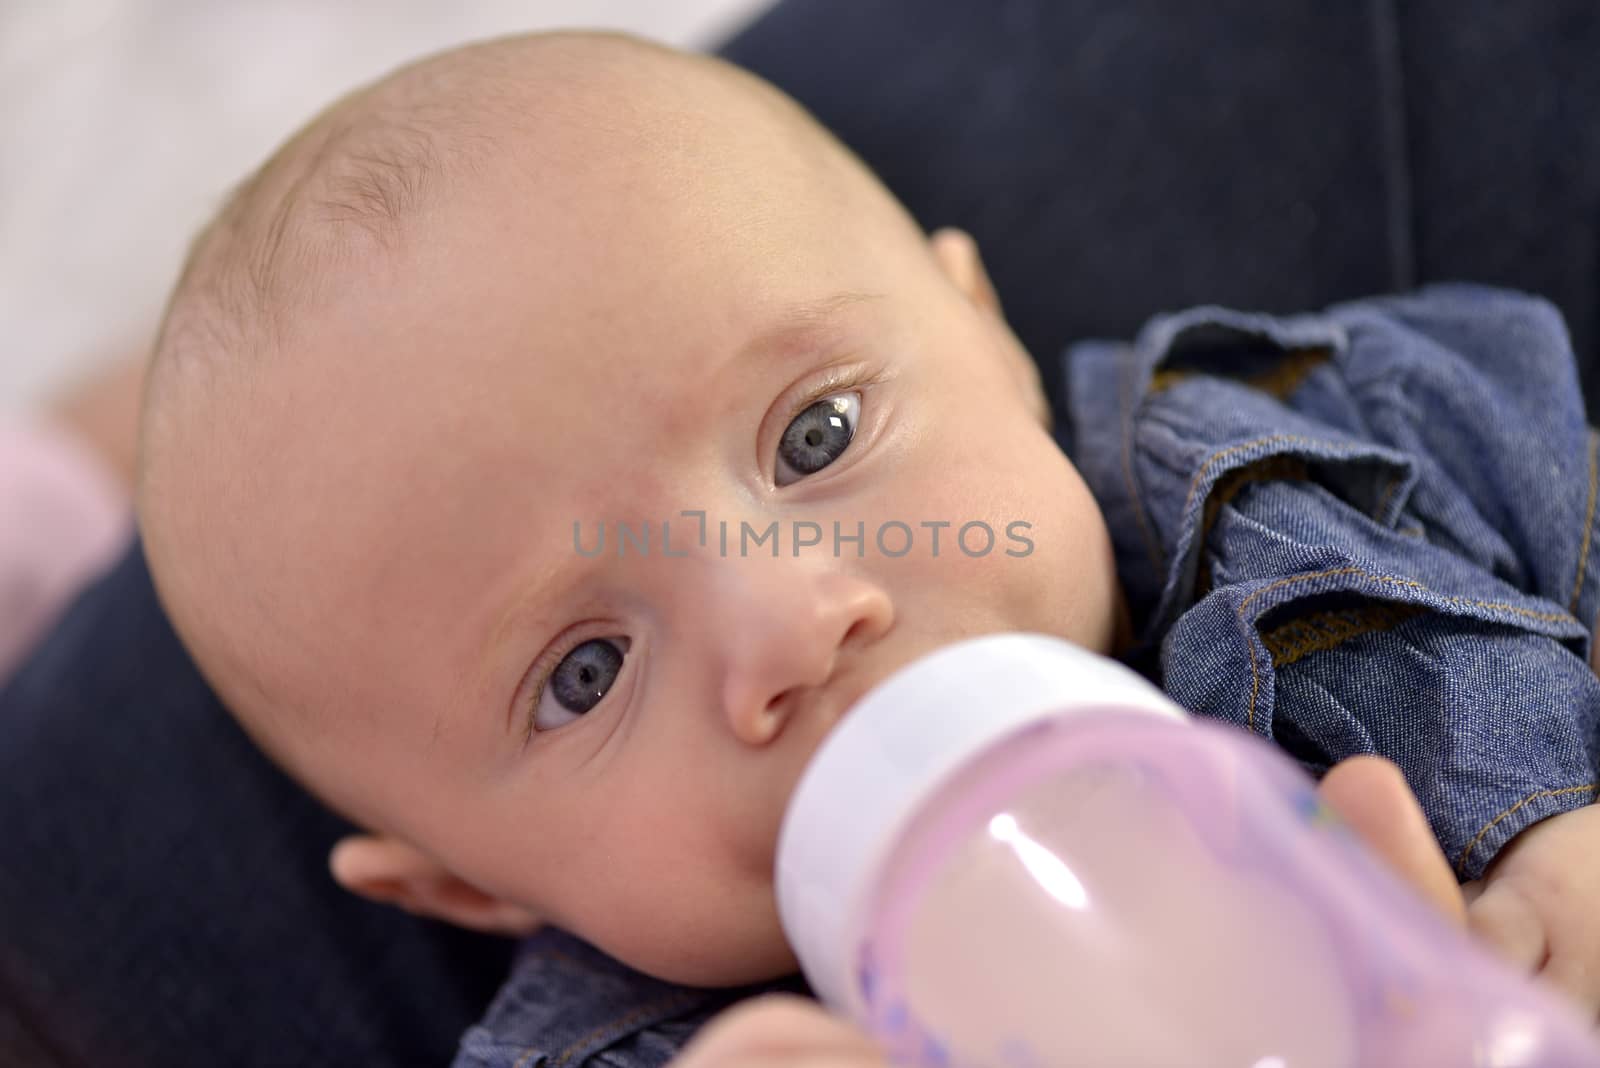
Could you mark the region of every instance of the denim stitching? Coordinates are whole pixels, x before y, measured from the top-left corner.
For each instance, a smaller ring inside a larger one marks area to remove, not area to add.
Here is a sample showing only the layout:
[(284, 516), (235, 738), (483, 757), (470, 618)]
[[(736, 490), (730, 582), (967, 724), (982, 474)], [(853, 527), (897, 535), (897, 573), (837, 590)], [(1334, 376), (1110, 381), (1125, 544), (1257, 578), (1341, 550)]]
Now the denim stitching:
[[(550, 1068), (561, 1068), (597, 1037), (611, 1030), (624, 1031), (640, 1019), (659, 1013), (666, 1007), (680, 1003), (685, 1007), (694, 1003), (697, 997), (679, 993), (666, 996), (648, 1004), (621, 1018), (594, 1029), (571, 1044), (551, 1061)], [(524, 1068), (524, 1062), (520, 1060), (515, 1068)]]
[[(1250, 700), (1247, 709), (1247, 729), (1253, 731), (1254, 712), (1259, 694), (1260, 684), (1260, 679), (1255, 648), (1255, 640), (1247, 637), (1247, 650), (1249, 654), (1252, 682), (1252, 688)], [(1243, 610), (1242, 605), (1238, 615), (1243, 623)]]
[[(1269, 455), (1220, 476), (1213, 485), (1202, 510), (1202, 518), (1197, 543), (1203, 546), (1207, 544), (1221, 509), (1249, 485), (1260, 481), (1309, 481), (1309, 469), (1301, 457), (1281, 455)], [(1198, 602), (1210, 591), (1210, 576), (1203, 567), (1197, 569), (1193, 599)]]
[(1287, 666), (1311, 654), (1335, 648), (1356, 637), (1393, 628), (1427, 610), (1423, 606), (1374, 601), (1355, 608), (1326, 611), (1291, 620), (1261, 634), (1263, 643), (1271, 654), (1274, 668)]
[(1218, 461), (1234, 453), (1266, 444), (1278, 442), (1299, 442), (1316, 443), (1314, 439), (1299, 435), (1279, 434), (1256, 439), (1228, 447), (1215, 453), (1205, 461), (1195, 475), (1187, 492), (1181, 514), (1188, 514), (1195, 492), (1205, 477), (1208, 470)]
[[(1347, 567), (1280, 579), (1254, 592), (1238, 606), (1237, 616), (1241, 624), (1245, 624), (1245, 613), (1250, 604), (1259, 597), (1283, 586), (1342, 575), (1358, 574), (1377, 582), (1417, 589), (1427, 593), (1435, 592), (1419, 582), (1372, 574), (1358, 567)], [(1540, 612), (1501, 602), (1491, 602), (1458, 596), (1438, 594), (1444, 602), (1493, 609), (1498, 609), (1540, 620), (1553, 621), (1572, 617), (1568, 612)], [(1255, 640), (1247, 639), (1252, 679), (1252, 691), (1247, 713), (1247, 728), (1253, 729), (1254, 712), (1260, 691), (1259, 665), (1255, 652)], [(1258, 615), (1248, 623), (1259, 640)]]
[(1594, 791), (1600, 783), (1591, 783), (1585, 785), (1552, 790), (1537, 791), (1511, 806), (1484, 826), (1466, 846), (1456, 867), (1456, 873), (1458, 878), (1464, 873), (1466, 864), (1479, 841), (1500, 822), (1511, 815), (1530, 802), (1546, 797), (1552, 797), (1587, 791)]
[[(1280, 360), (1264, 370), (1240, 377), (1220, 372), (1210, 372), (1213, 377), (1239, 383), (1283, 401), (1304, 383), (1311, 373), (1331, 358), (1331, 352), (1327, 347), (1285, 349)], [(1164, 368), (1153, 373), (1146, 389), (1146, 395), (1155, 395), (1183, 382), (1193, 379), (1204, 373), (1182, 368)]]
[(1377, 503), (1372, 513), (1372, 517), (1375, 522), (1383, 523), (1381, 517), (1386, 509), (1389, 501), (1403, 481), (1403, 477), (1398, 476), (1392, 479)]
[(1287, 349), (1283, 358), (1271, 367), (1244, 380), (1248, 385), (1283, 402), (1302, 385), (1311, 373), (1331, 359), (1331, 351), (1326, 347)]
[(1180, 369), (1163, 369), (1153, 373), (1146, 389), (1146, 395), (1155, 395), (1164, 391), (1173, 385), (1193, 377), (1193, 372)]

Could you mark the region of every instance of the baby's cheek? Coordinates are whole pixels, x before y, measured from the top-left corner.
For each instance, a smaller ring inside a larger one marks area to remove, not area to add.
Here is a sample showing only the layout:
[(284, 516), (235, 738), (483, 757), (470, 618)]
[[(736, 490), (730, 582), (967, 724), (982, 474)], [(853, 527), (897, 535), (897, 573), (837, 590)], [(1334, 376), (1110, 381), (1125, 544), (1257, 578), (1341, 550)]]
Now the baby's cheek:
[(1041, 618), (1039, 629), (1056, 633), (1094, 649), (1109, 650), (1115, 628), (1118, 598), (1114, 551), (1102, 513), (1076, 472), (1068, 468), (1068, 474), (1055, 482), (1055, 491), (1048, 500), (1037, 500), (1037, 518), (1029, 517), (1032, 528), (1012, 532), (1029, 543), (1016, 548), (1022, 555), (1015, 560), (1015, 570), (1022, 588), (1035, 594)]

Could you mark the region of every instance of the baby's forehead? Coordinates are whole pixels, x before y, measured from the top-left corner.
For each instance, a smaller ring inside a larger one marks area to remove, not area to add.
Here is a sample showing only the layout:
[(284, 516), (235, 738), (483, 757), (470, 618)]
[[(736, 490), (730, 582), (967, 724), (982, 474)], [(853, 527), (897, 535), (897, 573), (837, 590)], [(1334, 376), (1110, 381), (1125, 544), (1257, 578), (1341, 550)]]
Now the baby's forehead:
[[(277, 244), (283, 268), (262, 273), (302, 286), (312, 301), (285, 395), (321, 389), (332, 397), (324, 454), (345, 450), (473, 481), (542, 472), (605, 471), (611, 485), (659, 464), (679, 444), (703, 439), (702, 425), (759, 402), (730, 371), (753, 338), (817, 331), (831, 316), (820, 314), (839, 291), (872, 290), (893, 273), (873, 258), (904, 260), (903, 235), (878, 224), (897, 215), (818, 133), (808, 141), (755, 88), (724, 72), (682, 80), (693, 88), (653, 86), (649, 64), (627, 73), (587, 73), (576, 104), (516, 98), (461, 121), (435, 99), (463, 100), (422, 83), (414, 97), (354, 100), (357, 121), (335, 117), (325, 134), (299, 147), (320, 178), (298, 189), (307, 216), (305, 242), (323, 270), (310, 272), (287, 238)], [(727, 93), (732, 124), (689, 106)], [(355, 234), (355, 245), (321, 242), (317, 229)], [(480, 94), (506, 93), (490, 78), (477, 83)], [(685, 56), (659, 60), (679, 71)], [(477, 473), (460, 467), (476, 452)]]
[(538, 36), (457, 50), (413, 65), (338, 101), (289, 141), (235, 192), (216, 225), (234, 273), (253, 290), (253, 304), (288, 307), (352, 259), (370, 259), (402, 248), (442, 205), (473, 198), (509, 215), (539, 209), (585, 221), (591, 234), (625, 223), (631, 201), (691, 198), (702, 218), (714, 213), (720, 202), (696, 180), (756, 151), (773, 168), (784, 166), (782, 146), (804, 144), (809, 120), (767, 85), (724, 64), (620, 36), (574, 34)]
[[(457, 500), (474, 527), (530, 531), (530, 521), (628, 516), (641, 507), (685, 507), (760, 462), (760, 439), (777, 429), (800, 388), (815, 386), (819, 368), (864, 356), (879, 333), (884, 296), (854, 289), (776, 303), (757, 298), (700, 308), (680, 308), (678, 320), (649, 317), (634, 326), (578, 318), (557, 323), (521, 322), (489, 307), (481, 309), (479, 343), (457, 353), (418, 351), (415, 366), (384, 368), (382, 361), (372, 363), (364, 394), (349, 410), (361, 439), (348, 459), (371, 457), (396, 499)], [(395, 515), (411, 506), (383, 503), (373, 514)], [(524, 507), (527, 514), (492, 516), (501, 508)], [(347, 447), (334, 443), (325, 452), (339, 454)]]

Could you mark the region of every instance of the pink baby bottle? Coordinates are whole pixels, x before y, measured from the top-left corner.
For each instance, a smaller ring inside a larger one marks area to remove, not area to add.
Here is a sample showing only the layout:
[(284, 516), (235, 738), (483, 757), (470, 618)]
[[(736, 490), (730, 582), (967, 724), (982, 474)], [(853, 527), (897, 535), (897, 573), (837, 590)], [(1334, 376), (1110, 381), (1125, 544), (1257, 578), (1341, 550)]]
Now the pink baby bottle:
[(1559, 996), (1516, 974), (1439, 917), (1384, 867), (1318, 802), (1312, 779), (1273, 746), (1231, 727), (1191, 719), (1152, 685), (1119, 664), (1053, 637), (1004, 633), (947, 646), (900, 670), (859, 701), (817, 752), (791, 800), (780, 837), (776, 871), (779, 915), (818, 996), (875, 1034), (896, 1064), (958, 1068), (1057, 1068), (1126, 1065), (1246, 1068), (1600, 1066), (1600, 1044)]

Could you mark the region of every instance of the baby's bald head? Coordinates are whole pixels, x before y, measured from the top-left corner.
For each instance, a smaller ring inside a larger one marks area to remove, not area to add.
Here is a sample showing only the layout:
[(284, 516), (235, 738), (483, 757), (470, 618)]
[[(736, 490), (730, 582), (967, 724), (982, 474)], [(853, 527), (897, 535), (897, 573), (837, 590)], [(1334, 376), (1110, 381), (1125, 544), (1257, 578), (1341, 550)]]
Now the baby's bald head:
[[(793, 134), (838, 149), (825, 132), (772, 87), (714, 58), (682, 53), (622, 34), (571, 32), (509, 38), (467, 46), (418, 61), (340, 99), (300, 130), (237, 189), (195, 242), (167, 318), (163, 351), (238, 349), (280, 342), (317, 302), (335, 298), (341, 281), (372, 258), (401, 250), (431, 208), (496, 161), (543, 170), (517, 151), (568, 153), (570, 162), (624, 155), (671, 136), (674, 123), (656, 124), (679, 108), (757, 100)], [(206, 336), (186, 345), (181, 334), (190, 328)], [(560, 177), (560, 168), (548, 168), (545, 177)]]

